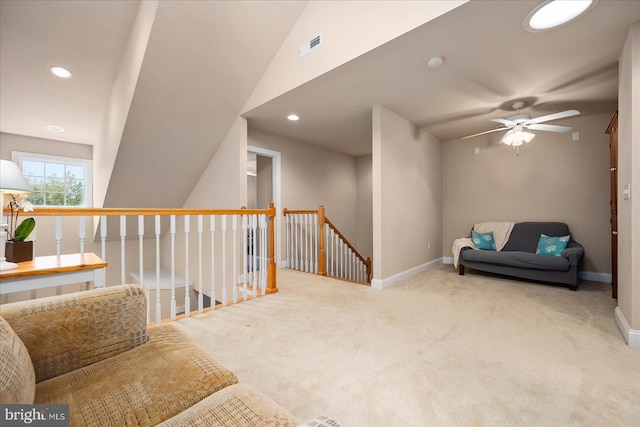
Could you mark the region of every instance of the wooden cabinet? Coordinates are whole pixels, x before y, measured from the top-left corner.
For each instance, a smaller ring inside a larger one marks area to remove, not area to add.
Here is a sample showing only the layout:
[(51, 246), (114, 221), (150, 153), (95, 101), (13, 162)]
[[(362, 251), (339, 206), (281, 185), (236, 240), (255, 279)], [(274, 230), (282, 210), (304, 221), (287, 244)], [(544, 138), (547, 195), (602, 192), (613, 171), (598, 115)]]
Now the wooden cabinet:
[(611, 225), (611, 251), (612, 273), (612, 297), (617, 299), (617, 273), (618, 243), (617, 202), (617, 187), (618, 153), (618, 112), (616, 111), (606, 131), (610, 138), (609, 142), (610, 154), (610, 203), (611, 215), (610, 219)]

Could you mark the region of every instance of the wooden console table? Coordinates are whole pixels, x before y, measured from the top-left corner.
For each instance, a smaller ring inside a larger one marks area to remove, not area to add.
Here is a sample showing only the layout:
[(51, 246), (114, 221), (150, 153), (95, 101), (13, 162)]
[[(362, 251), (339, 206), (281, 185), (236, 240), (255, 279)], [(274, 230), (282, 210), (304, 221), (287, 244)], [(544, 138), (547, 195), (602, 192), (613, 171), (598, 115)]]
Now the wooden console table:
[(72, 254), (57, 256), (48, 256), (36, 257), (32, 260), (18, 263), (18, 268), (0, 272), (0, 295), (23, 291), (33, 291), (40, 289), (84, 282), (93, 284), (94, 287), (105, 287), (105, 269), (108, 264), (94, 253), (85, 253), (83, 254)]

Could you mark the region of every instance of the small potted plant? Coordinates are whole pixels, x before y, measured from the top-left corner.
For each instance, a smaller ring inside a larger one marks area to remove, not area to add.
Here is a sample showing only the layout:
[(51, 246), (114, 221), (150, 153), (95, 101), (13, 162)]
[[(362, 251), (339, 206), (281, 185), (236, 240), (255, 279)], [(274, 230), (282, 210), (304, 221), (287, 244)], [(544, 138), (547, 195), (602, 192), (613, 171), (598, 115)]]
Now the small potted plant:
[(35, 218), (27, 218), (18, 225), (18, 217), (21, 208), (25, 212), (34, 211), (33, 205), (28, 201), (22, 200), (12, 195), (9, 203), (10, 211), (10, 221), (5, 251), (5, 257), (8, 262), (21, 262), (33, 259), (33, 241), (25, 241), (35, 228)]

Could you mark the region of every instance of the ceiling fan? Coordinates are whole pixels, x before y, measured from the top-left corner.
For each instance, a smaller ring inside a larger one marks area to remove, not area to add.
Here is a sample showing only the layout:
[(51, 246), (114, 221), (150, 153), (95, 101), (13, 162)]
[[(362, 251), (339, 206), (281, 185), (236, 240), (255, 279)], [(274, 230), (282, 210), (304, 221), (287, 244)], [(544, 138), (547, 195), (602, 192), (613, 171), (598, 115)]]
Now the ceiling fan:
[(519, 101), (512, 104), (513, 109), (516, 110), (516, 115), (503, 119), (490, 119), (492, 121), (503, 124), (503, 127), (490, 130), (463, 137), (462, 139), (466, 139), (490, 133), (507, 130), (500, 142), (512, 146), (516, 149), (525, 142), (529, 143), (536, 135), (525, 130), (533, 130), (555, 132), (568, 132), (572, 127), (556, 125), (544, 124), (541, 123), (569, 117), (581, 114), (578, 110), (568, 110), (534, 118), (527, 114), (520, 114), (520, 109), (524, 107), (524, 102)]

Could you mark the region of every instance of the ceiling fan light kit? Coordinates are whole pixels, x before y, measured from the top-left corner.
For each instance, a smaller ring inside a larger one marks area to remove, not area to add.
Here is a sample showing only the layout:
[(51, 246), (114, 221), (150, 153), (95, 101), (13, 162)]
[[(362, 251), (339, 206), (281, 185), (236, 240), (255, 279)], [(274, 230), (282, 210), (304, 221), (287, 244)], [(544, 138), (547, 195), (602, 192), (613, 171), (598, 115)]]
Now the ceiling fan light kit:
[(552, 121), (581, 114), (578, 110), (568, 110), (534, 118), (527, 114), (521, 114), (520, 109), (524, 107), (525, 103), (521, 101), (517, 101), (512, 104), (512, 108), (516, 110), (516, 114), (506, 119), (495, 118), (490, 120), (505, 125), (502, 127), (482, 132), (467, 136), (461, 139), (466, 139), (482, 135), (500, 131), (507, 130), (499, 142), (515, 147), (518, 153), (518, 147), (525, 143), (531, 142), (535, 136), (535, 134), (526, 130), (534, 130), (565, 133), (572, 129), (571, 127), (565, 126), (542, 124), (543, 122)]

